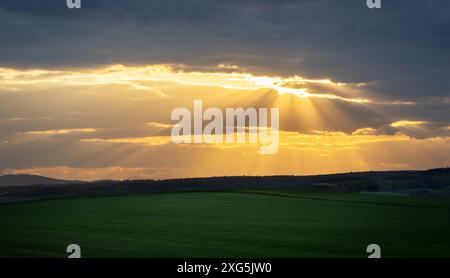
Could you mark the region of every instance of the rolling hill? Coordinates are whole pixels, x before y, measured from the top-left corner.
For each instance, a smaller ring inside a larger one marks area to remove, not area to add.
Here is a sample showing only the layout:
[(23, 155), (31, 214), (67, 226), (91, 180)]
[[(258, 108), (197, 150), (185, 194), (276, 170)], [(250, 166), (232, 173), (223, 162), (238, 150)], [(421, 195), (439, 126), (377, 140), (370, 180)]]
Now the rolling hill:
[(8, 175), (0, 176), (0, 187), (9, 186), (17, 186), (40, 185), (47, 185), (66, 184), (79, 183), (79, 181), (71, 181), (55, 179), (42, 176), (34, 175), (20, 174), (18, 175)]

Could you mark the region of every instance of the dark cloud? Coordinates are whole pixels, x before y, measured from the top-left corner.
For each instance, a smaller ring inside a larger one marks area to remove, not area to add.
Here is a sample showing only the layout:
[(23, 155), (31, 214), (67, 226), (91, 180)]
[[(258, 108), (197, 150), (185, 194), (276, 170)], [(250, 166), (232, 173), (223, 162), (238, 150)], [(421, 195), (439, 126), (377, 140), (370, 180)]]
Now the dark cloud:
[(81, 10), (70, 10), (65, 7), (65, 0), (0, 0), (0, 64), (7, 66), (83, 66), (116, 63), (148, 64), (159, 63), (180, 63), (196, 66), (207, 66), (223, 63), (237, 64), (254, 71), (269, 72), (288, 75), (301, 74), (313, 77), (330, 77), (339, 81), (354, 82), (377, 81), (372, 89), (384, 97), (407, 99), (448, 95), (450, 67), (450, 2), (445, 0), (411, 1), (396, 0), (384, 1), (382, 9), (376, 10), (367, 9), (363, 0), (256, 1), (194, 0), (188, 1), (176, 0), (131, 1), (115, 0), (83, 0)]

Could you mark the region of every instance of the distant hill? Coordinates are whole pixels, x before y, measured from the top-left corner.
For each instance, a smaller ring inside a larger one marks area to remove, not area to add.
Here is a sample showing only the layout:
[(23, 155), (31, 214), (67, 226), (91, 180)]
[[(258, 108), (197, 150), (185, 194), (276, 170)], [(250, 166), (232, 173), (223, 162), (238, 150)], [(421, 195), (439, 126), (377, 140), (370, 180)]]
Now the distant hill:
[(25, 186), (0, 186), (0, 199), (15, 198), (46, 198), (92, 196), (100, 196), (155, 193), (162, 192), (209, 191), (218, 191), (260, 189), (282, 189), (323, 191), (336, 192), (393, 192), (411, 195), (450, 196), (450, 168), (443, 168), (424, 171), (405, 171), (371, 172), (348, 173), (312, 176), (248, 176), (196, 178), (161, 180), (135, 180), (113, 181), (79, 182), (59, 180), (36, 176), (22, 175), (10, 177), (6, 176), (0, 177), (0, 184), (20, 184)]
[(20, 175), (8, 175), (0, 176), (0, 187), (11, 186), (16, 186), (39, 185), (49, 185), (64, 184), (68, 184), (79, 183), (79, 181), (71, 181), (55, 179), (36, 175), (18, 174)]

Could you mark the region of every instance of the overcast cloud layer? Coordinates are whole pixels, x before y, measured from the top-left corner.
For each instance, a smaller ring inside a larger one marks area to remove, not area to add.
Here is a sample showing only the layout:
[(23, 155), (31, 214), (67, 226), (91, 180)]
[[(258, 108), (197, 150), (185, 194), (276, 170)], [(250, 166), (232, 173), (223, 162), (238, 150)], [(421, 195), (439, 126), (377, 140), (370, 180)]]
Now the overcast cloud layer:
[(450, 2), (446, 0), (395, 0), (383, 1), (383, 9), (371, 10), (366, 7), (365, 0), (239, 0), (235, 1), (221, 0), (131, 0), (84, 0), (82, 10), (70, 10), (65, 7), (65, 0), (0, 0), (0, 64), (14, 66), (83, 66), (97, 64), (123, 63), (128, 64), (180, 63), (192, 66), (209, 66), (224, 63), (237, 64), (254, 70), (292, 75), (297, 74), (315, 77), (326, 77), (348, 82), (377, 82), (374, 86), (380, 93), (392, 98), (438, 97), (448, 97), (450, 66)]

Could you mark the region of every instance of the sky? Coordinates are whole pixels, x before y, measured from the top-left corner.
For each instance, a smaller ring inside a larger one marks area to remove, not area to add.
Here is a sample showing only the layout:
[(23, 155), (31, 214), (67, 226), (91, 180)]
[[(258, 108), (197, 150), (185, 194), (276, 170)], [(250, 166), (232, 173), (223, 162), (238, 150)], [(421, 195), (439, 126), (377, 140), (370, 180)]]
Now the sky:
[[(89, 180), (104, 179), (165, 178), (234, 175), (305, 175), (354, 171), (424, 169), (450, 166), (450, 2), (445, 0), (383, 0), (381, 9), (368, 9), (364, 0), (192, 0), (188, 1), (158, 0), (82, 0), (82, 9), (68, 9), (64, 0), (0, 0), (0, 174), (28, 173), (67, 179)], [(192, 108), (194, 100), (202, 100), (205, 107), (217, 107), (222, 110), (231, 107), (280, 108), (280, 146), (277, 154), (263, 155), (256, 144), (174, 144), (170, 136), (173, 125), (170, 112), (179, 107)]]

